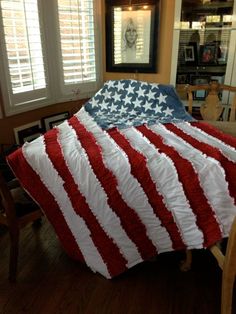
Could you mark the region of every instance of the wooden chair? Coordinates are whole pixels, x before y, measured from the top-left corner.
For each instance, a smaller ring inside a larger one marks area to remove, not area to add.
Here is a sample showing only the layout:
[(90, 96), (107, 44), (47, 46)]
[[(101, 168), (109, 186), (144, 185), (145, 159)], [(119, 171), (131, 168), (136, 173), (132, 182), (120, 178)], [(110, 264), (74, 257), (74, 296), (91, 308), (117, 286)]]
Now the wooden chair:
[(10, 236), (10, 249), (9, 272), (9, 279), (12, 283), (16, 281), (17, 271), (17, 265), (19, 245), (19, 239), (20, 229), (32, 222), (38, 221), (42, 217), (43, 213), (38, 206), (24, 191), (16, 179), (11, 181), (7, 184), (4, 179), (0, 171), (0, 223), (8, 227)]
[[(217, 244), (211, 247), (210, 250), (214, 256), (217, 260), (218, 264), (223, 272), (222, 280), (221, 299), (221, 314), (232, 314), (232, 303), (234, 283), (236, 274), (236, 217), (235, 217), (228, 240), (227, 245), (226, 253), (224, 255), (220, 248)], [(218, 128), (220, 123), (235, 123), (236, 107), (236, 87), (232, 87), (227, 85), (218, 84), (220, 83), (214, 81), (207, 85), (187, 85), (186, 88), (188, 96), (188, 112), (192, 115), (193, 98), (195, 92), (199, 90), (207, 91), (207, 95), (200, 109), (201, 114), (203, 119), (209, 121), (217, 121), (220, 117), (224, 109), (219, 98), (219, 93), (225, 90), (235, 93), (230, 108), (229, 122), (219, 121)], [(191, 251), (186, 251), (186, 259), (181, 267), (181, 270), (185, 271), (190, 269), (192, 260)]]
[[(226, 253), (225, 254), (222, 252), (220, 244), (216, 244), (209, 248), (212, 254), (213, 254), (217, 261), (219, 266), (223, 272), (222, 276), (221, 297), (221, 314), (233, 314), (232, 310), (232, 306), (234, 285), (236, 274), (236, 216), (232, 225), (229, 237), (227, 243)], [(186, 250), (186, 255), (185, 259), (181, 262), (180, 266), (180, 270), (184, 272), (191, 270), (192, 258), (192, 250)]]
[(229, 120), (231, 122), (235, 121), (236, 117), (235, 118), (236, 108), (236, 87), (234, 87), (227, 85), (220, 84), (214, 80), (210, 84), (202, 85), (186, 85), (186, 89), (188, 97), (188, 111), (191, 115), (192, 113), (194, 94), (198, 91), (206, 91), (207, 96), (205, 98), (200, 108), (200, 112), (203, 120), (214, 121), (218, 121), (224, 109), (224, 108), (218, 95), (224, 91), (234, 92), (234, 97), (230, 107), (230, 111)]
[(218, 264), (223, 271), (222, 278), (221, 301), (221, 314), (233, 314), (232, 309), (232, 305), (233, 291), (236, 274), (236, 217), (235, 217), (228, 240), (227, 245), (226, 253), (224, 256), (218, 245), (215, 245), (210, 248), (210, 250), (217, 260)]

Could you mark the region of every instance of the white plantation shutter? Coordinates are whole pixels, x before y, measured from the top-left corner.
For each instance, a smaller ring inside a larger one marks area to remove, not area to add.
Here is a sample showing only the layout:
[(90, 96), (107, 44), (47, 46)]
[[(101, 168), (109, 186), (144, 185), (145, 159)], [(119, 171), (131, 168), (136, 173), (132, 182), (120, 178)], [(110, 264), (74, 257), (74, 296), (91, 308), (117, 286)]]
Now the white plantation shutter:
[[(18, 105), (22, 103), (31, 101), (33, 96), (33, 101), (46, 97), (46, 87), (44, 63), (43, 61), (41, 40), (38, 13), (37, 0), (0, 0), (1, 8), (2, 22), (5, 53), (6, 59), (5, 66), (5, 70), (8, 83), (8, 91), (13, 105)], [(32, 91), (37, 91), (35, 92), (32, 96)]]
[(89, 81), (96, 81), (95, 51), (94, 34), (93, 0), (58, 0), (58, 8), (60, 31), (60, 35), (62, 59), (64, 79), (64, 84), (79, 83)]
[(98, 57), (98, 46), (95, 40), (95, 23), (97, 11), (94, 7), (96, 0), (52, 0), (48, 1), (32, 0), (0, 0), (0, 45), (2, 57), (0, 60), (1, 86), (3, 92), (6, 115), (9, 115), (57, 102), (78, 98), (76, 91), (80, 90), (79, 98), (88, 97), (98, 89), (98, 65), (102, 62), (96, 62)]

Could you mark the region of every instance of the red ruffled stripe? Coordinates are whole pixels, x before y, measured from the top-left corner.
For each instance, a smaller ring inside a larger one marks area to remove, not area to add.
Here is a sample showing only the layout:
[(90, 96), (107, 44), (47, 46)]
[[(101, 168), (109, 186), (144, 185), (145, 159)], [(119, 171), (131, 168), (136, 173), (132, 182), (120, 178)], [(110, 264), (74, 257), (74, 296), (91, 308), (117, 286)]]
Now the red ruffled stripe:
[(191, 122), (191, 125), (202, 130), (203, 131), (216, 138), (222, 141), (226, 144), (236, 149), (236, 137), (234, 137), (228, 134), (226, 134), (221, 131), (215, 127), (205, 122)]
[(166, 124), (165, 127), (169, 130), (173, 132), (180, 137), (185, 141), (206, 155), (213, 158), (219, 162), (223, 168), (224, 168), (227, 182), (228, 182), (229, 190), (231, 197), (234, 198), (234, 201), (236, 205), (236, 163), (232, 161), (231, 161), (224, 156), (219, 149), (212, 146), (206, 143), (201, 142), (198, 140), (187, 134), (183, 131), (177, 128), (175, 125), (171, 124)]
[(180, 249), (185, 249), (186, 247), (182, 239), (179, 231), (172, 214), (166, 207), (163, 202), (163, 198), (156, 189), (156, 186), (151, 177), (149, 171), (147, 167), (147, 162), (145, 156), (144, 156), (133, 148), (127, 139), (116, 129), (112, 129), (108, 131), (109, 134), (122, 149), (124, 150), (128, 157), (131, 167), (131, 172), (134, 177), (136, 177), (142, 187), (148, 198), (149, 202), (152, 207), (155, 214), (160, 220), (162, 224), (168, 232), (172, 241), (173, 247), (175, 250)]
[(42, 209), (46, 215), (48, 219), (53, 226), (60, 241), (68, 255), (77, 260), (79, 260), (85, 263), (83, 255), (79, 248), (73, 235), (70, 230), (58, 205), (53, 196), (41, 180), (39, 176), (31, 167), (28, 163), (23, 154), (22, 149), (19, 149), (7, 157), (7, 159), (9, 164), (22, 185), (29, 193), (32, 197), (39, 205)]
[(189, 161), (183, 158), (174, 148), (164, 144), (163, 140), (160, 135), (156, 134), (144, 125), (136, 127), (142, 134), (148, 138), (151, 143), (155, 145), (159, 152), (162, 152), (171, 158), (176, 168), (179, 178), (179, 179), (182, 184), (187, 198), (193, 211), (196, 216), (196, 222), (198, 226), (202, 231), (204, 235), (204, 246), (208, 247), (221, 239), (222, 237), (220, 229), (213, 212), (208, 202), (200, 185), (199, 179), (197, 174), (196, 174), (192, 165)]
[(91, 233), (91, 237), (94, 243), (102, 257), (104, 262), (107, 266), (109, 273), (114, 276), (126, 270), (127, 269), (126, 264), (127, 262), (120, 252), (117, 246), (108, 236), (103, 229), (90, 209), (86, 201), (85, 197), (81, 194), (75, 181), (66, 164), (60, 145), (58, 141), (58, 130), (59, 129), (55, 128), (45, 134), (45, 139), (46, 151), (55, 168), (64, 182), (63, 186), (69, 197), (71, 201), (73, 207), (76, 213), (81, 217), (82, 217)]
[(79, 140), (86, 152), (93, 170), (96, 176), (101, 183), (107, 195), (108, 199), (108, 204), (120, 218), (121, 224), (123, 228), (126, 232), (129, 237), (136, 245), (143, 259), (147, 259), (153, 256), (157, 253), (155, 247), (150, 239), (148, 238), (145, 226), (143, 224), (134, 209), (130, 208), (125, 202), (122, 198), (118, 190), (117, 185), (118, 185), (117, 180), (113, 173), (106, 167), (103, 160), (101, 148), (97, 143), (92, 133), (87, 130), (75, 116), (69, 120), (70, 125), (73, 127), (77, 134)]

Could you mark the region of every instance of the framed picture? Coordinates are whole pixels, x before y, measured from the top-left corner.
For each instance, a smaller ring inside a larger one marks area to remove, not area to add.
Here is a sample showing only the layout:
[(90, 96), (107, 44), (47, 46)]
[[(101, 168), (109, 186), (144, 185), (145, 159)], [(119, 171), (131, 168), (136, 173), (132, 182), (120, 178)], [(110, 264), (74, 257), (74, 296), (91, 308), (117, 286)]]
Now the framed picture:
[(46, 131), (53, 128), (53, 127), (58, 125), (62, 123), (64, 121), (70, 117), (70, 115), (68, 111), (57, 114), (53, 115), (52, 115), (42, 118), (42, 123), (44, 127), (45, 132)]
[[(211, 77), (206, 75), (198, 76), (192, 75), (191, 78), (191, 84), (194, 85), (205, 85), (210, 83)], [(204, 100), (207, 95), (207, 91), (205, 90), (198, 90), (194, 92), (193, 97), (196, 100)]]
[(218, 47), (217, 43), (210, 43), (208, 44), (202, 45), (200, 46), (199, 59), (199, 64), (205, 65), (210, 64), (216, 64), (218, 60)]
[(177, 79), (176, 83), (179, 84), (184, 84), (188, 83), (188, 74), (184, 74), (180, 73), (178, 74), (177, 75)]
[(34, 122), (20, 126), (21, 127), (14, 128), (14, 132), (15, 138), (17, 144), (20, 145), (24, 144), (25, 142), (29, 142), (35, 139), (41, 135), (43, 130), (42, 129), (41, 121), (34, 121)]
[(219, 46), (219, 50), (218, 61), (219, 64), (226, 64), (227, 60), (228, 52), (228, 47), (226, 46)]
[(106, 0), (106, 70), (112, 72), (126, 72), (149, 73), (153, 73), (157, 72), (156, 59), (157, 61), (157, 47), (159, 28), (159, 12), (160, 0), (151, 0), (145, 1), (145, 5), (142, 4), (137, 0), (132, 1), (132, 4), (119, 0)]
[(197, 44), (195, 43), (189, 43), (189, 44), (184, 46), (184, 60), (185, 64), (196, 64), (197, 62)]
[(211, 81), (216, 81), (220, 84), (224, 84), (224, 82), (225, 76), (223, 75), (214, 75), (212, 76), (211, 77)]

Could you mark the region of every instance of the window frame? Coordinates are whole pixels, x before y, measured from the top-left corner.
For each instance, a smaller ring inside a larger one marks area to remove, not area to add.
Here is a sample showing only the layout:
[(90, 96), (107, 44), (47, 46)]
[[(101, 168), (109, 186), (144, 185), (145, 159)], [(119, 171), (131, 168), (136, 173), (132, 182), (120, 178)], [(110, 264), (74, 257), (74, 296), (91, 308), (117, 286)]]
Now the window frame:
[[(3, 56), (2, 60), (0, 60), (0, 70), (2, 74), (0, 78), (0, 85), (2, 94), (4, 114), (2, 116), (9, 116), (40, 108), (46, 106), (78, 99), (83, 99), (90, 98), (101, 86), (102, 70), (101, 53), (102, 49), (101, 44), (101, 22), (101, 5), (100, 1), (93, 0), (94, 20), (94, 38), (95, 54), (96, 80), (93, 82), (86, 82), (67, 85), (66, 89), (63, 80), (63, 72), (61, 72), (59, 64), (63, 60), (60, 57), (60, 45), (59, 22), (57, 15), (57, 0), (38, 0), (39, 23), (40, 23), (42, 47), (44, 58), (46, 84), (45, 93), (45, 99), (32, 99), (32, 101), (19, 104), (12, 104), (8, 90), (8, 86), (11, 86), (10, 78), (8, 74), (8, 65), (5, 47), (2, 46), (3, 42), (0, 42), (0, 50)], [(0, 35), (3, 39), (4, 33), (2, 21), (2, 16), (0, 11)], [(37, 93), (37, 89), (29, 92), (36, 96)], [(1, 119), (1, 108), (0, 110), (0, 117)], [(20, 98), (19, 94), (15, 94)], [(50, 39), (55, 38), (55, 40)]]

